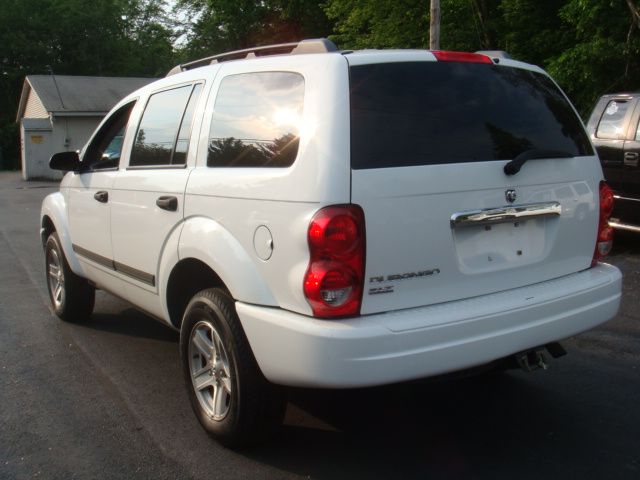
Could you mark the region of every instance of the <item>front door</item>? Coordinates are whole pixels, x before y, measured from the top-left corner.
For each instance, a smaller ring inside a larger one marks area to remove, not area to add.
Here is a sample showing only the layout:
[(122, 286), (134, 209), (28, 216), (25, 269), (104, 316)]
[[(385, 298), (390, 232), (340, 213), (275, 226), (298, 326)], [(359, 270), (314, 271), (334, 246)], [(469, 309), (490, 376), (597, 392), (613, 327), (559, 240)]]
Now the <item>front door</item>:
[(84, 153), (80, 172), (74, 174), (68, 183), (68, 205), (69, 227), (74, 251), (77, 254), (86, 276), (101, 284), (102, 272), (107, 273), (113, 270), (113, 255), (111, 239), (110, 216), (113, 184), (117, 176), (124, 133), (134, 103), (130, 103), (117, 110), (104, 121), (94, 135)]

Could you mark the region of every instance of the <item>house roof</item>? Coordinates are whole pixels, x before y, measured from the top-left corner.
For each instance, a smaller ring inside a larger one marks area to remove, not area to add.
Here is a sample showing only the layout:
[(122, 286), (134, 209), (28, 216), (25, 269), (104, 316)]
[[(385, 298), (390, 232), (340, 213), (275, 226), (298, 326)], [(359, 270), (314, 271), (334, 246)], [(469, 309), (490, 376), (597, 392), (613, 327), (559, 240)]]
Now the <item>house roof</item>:
[(135, 90), (155, 80), (155, 78), (125, 77), (106, 77), (54, 75), (30, 75), (25, 78), (23, 86), (17, 117), (17, 122), (22, 118), (30, 90), (34, 90), (48, 112), (53, 115), (80, 115), (95, 114), (102, 115), (106, 113), (119, 101), (124, 97)]

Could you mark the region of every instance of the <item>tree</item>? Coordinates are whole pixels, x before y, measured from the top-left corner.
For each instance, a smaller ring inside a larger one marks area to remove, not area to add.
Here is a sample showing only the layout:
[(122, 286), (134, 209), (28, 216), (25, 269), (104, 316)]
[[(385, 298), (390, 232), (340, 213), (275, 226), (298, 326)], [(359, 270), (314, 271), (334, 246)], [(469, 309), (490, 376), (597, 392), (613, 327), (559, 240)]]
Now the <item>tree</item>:
[(337, 42), (341, 48), (426, 48), (429, 43), (429, 0), (328, 0), (325, 6), (328, 18), (335, 22), (334, 33), (331, 38)]
[(331, 26), (321, 6), (323, 0), (180, 0), (177, 5), (178, 10), (189, 20), (183, 27), (183, 31), (187, 38), (187, 43), (184, 49), (185, 58), (193, 58), (233, 50), (268, 44), (297, 41), (306, 38), (328, 36), (331, 31)]
[(440, 49), (440, 0), (431, 0), (430, 9), (430, 29), (429, 48), (432, 50), (436, 50)]
[(628, 2), (613, 2), (609, 0), (570, 0), (560, 9), (559, 16), (574, 35), (574, 39), (571, 45), (559, 51), (548, 63), (548, 70), (574, 100), (585, 118), (600, 94), (637, 88), (640, 81), (640, 42), (637, 13), (637, 7), (633, 13)]
[(501, 40), (501, 47), (516, 59), (539, 65), (544, 65), (552, 58), (564, 49), (570, 47), (574, 40), (574, 35), (558, 14), (564, 2), (559, 2), (555, 0), (501, 0), (499, 7), (499, 13), (501, 17), (501, 24), (498, 36)]
[(0, 125), (0, 144), (5, 157), (14, 159), (14, 166), (18, 167), (19, 147), (15, 117), (20, 93), (25, 76), (31, 74), (46, 74), (52, 71), (57, 74), (121, 76), (152, 76), (163, 75), (175, 62), (175, 54), (172, 43), (176, 34), (171, 29), (163, 10), (164, 0), (106, 0), (98, 2), (91, 0), (3, 0), (0, 12)]

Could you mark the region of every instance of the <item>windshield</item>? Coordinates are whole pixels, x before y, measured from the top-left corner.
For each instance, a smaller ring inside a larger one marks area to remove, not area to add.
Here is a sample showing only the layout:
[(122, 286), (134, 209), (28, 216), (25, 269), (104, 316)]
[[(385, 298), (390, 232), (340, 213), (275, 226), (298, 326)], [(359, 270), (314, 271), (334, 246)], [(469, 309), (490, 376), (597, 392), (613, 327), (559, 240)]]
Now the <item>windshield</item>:
[(355, 66), (350, 68), (351, 102), (351, 162), (354, 169), (394, 167), (512, 159), (524, 151), (534, 149), (563, 151), (572, 156), (593, 155), (593, 150), (579, 118), (554, 83), (545, 75), (522, 69), (483, 64), (448, 62), (408, 62)]

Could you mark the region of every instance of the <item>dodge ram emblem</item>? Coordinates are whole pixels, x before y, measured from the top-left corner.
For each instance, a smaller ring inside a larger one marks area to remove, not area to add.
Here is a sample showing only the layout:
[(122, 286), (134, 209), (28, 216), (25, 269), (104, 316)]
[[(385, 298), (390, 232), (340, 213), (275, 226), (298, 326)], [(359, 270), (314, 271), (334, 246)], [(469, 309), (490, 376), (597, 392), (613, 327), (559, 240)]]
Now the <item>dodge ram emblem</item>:
[(513, 189), (509, 189), (505, 191), (505, 197), (508, 202), (511, 203), (515, 202), (517, 195), (516, 191)]

